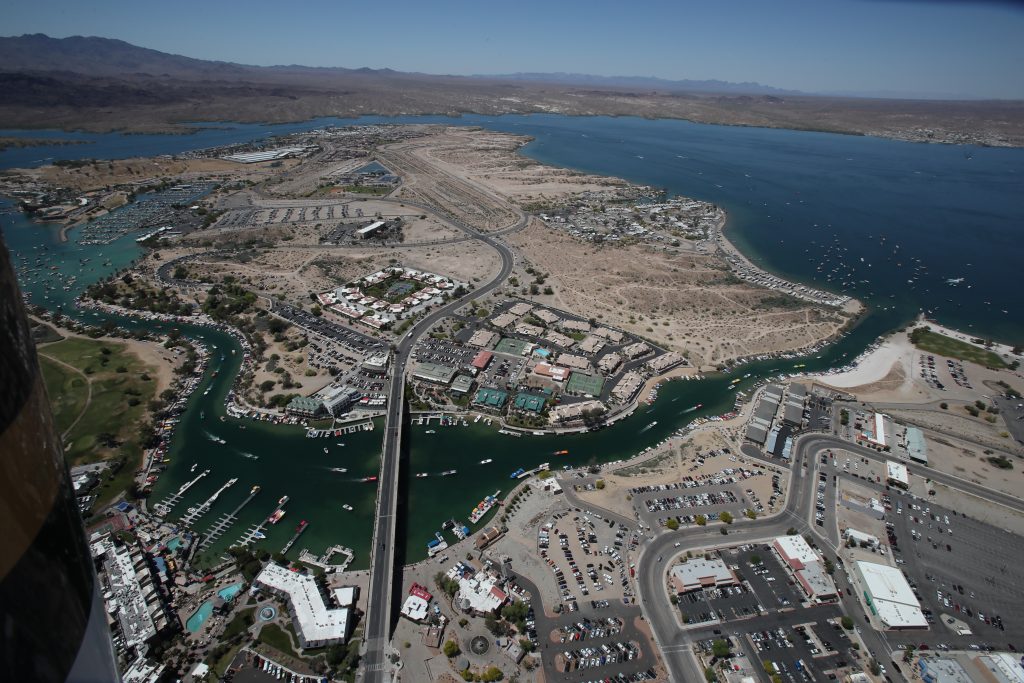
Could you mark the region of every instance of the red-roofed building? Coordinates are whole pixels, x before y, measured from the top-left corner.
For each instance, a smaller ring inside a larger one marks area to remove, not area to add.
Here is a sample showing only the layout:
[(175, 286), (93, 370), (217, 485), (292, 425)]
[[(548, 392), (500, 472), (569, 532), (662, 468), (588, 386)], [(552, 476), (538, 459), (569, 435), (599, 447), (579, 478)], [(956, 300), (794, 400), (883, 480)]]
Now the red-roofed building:
[(430, 592), (428, 592), (426, 588), (416, 583), (413, 583), (409, 591), (409, 594), (420, 598), (428, 602), (432, 600), (432, 596)]
[(493, 353), (489, 351), (480, 351), (474, 358), (471, 363), (471, 366), (481, 371), (485, 370), (488, 365), (491, 361), (493, 357)]

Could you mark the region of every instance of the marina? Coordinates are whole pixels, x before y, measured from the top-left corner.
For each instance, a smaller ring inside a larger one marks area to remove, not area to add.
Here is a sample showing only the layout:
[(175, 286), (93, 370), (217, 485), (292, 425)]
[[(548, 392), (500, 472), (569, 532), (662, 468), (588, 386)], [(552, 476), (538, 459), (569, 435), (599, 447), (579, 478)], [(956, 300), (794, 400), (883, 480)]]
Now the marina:
[(234, 510), (224, 515), (215, 522), (204, 532), (202, 541), (200, 544), (200, 550), (204, 550), (217, 541), (237, 520), (239, 514), (245, 506), (249, 504), (257, 495), (261, 489), (259, 485), (252, 486), (252, 488), (248, 497), (243, 500)]
[(181, 518), (181, 524), (187, 527), (191, 527), (195, 521), (206, 514), (224, 491), (225, 491), (238, 482), (238, 478), (233, 478), (228, 481), (201, 504), (188, 509), (187, 513)]

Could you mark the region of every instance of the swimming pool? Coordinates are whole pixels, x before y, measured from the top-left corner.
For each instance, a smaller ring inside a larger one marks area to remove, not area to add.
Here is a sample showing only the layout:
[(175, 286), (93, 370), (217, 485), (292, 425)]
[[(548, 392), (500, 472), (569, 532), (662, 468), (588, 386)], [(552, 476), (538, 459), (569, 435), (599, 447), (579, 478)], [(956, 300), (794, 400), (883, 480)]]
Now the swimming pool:
[(180, 537), (176, 536), (166, 542), (166, 548), (172, 552), (177, 549), (180, 545), (182, 541), (181, 541)]
[(242, 584), (240, 583), (228, 586), (217, 592), (219, 596), (226, 601), (231, 601), (242, 589)]
[[(206, 600), (186, 622), (186, 627), (188, 631), (194, 633), (198, 631), (213, 612), (214, 604), (212, 600)], [(239, 583), (231, 585), (219, 590), (217, 594), (225, 601), (230, 601), (242, 591), (243, 584)]]
[(201, 605), (186, 622), (186, 627), (189, 632), (194, 633), (198, 631), (202, 625), (210, 616), (213, 610), (213, 602), (209, 600)]

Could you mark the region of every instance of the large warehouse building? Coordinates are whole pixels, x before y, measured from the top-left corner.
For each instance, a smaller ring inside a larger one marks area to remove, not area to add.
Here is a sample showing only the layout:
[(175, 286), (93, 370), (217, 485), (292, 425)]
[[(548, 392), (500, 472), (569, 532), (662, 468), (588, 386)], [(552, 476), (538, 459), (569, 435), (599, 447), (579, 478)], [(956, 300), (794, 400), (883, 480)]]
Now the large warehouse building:
[(897, 567), (864, 561), (857, 561), (856, 566), (864, 591), (864, 597), (870, 612), (880, 620), (886, 629), (900, 629), (927, 628), (928, 624), (913, 591), (902, 572)]

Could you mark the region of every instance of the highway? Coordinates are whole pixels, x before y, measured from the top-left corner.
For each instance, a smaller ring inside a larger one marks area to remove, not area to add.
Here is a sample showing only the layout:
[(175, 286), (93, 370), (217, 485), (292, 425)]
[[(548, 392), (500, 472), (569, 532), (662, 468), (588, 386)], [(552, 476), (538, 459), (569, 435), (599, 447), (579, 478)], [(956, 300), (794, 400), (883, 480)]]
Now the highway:
[[(730, 527), (728, 536), (723, 537), (718, 528), (694, 528), (660, 534), (644, 546), (637, 560), (637, 588), (644, 614), (649, 623), (673, 681), (682, 682), (703, 680), (703, 673), (692, 655), (690, 631), (681, 629), (677, 616), (677, 608), (671, 604), (665, 586), (665, 572), (673, 556), (693, 550), (726, 545), (732, 546), (761, 541), (785, 534), (792, 527), (805, 534), (810, 533), (821, 547), (836, 550), (835, 532), (830, 534), (810, 523), (817, 477), (817, 454), (826, 449), (845, 450), (879, 462), (888, 461), (891, 457), (832, 436), (812, 433), (798, 438), (794, 452), (787, 502), (783, 512), (775, 516), (738, 524)], [(835, 576), (845, 610), (861, 627), (861, 634), (868, 651), (878, 656), (895, 680), (900, 675), (892, 668), (884, 635), (866, 626), (859, 600), (845, 595), (846, 584), (842, 571), (837, 569)], [(1024, 503), (1014, 498), (950, 475), (933, 471), (923, 466), (908, 464), (913, 473), (1018, 510), (1024, 510)]]
[[(496, 250), (501, 257), (501, 269), (494, 278), (461, 298), (452, 301), (417, 322), (396, 347), (392, 367), (380, 470), (371, 557), (371, 570), (365, 627), (364, 682), (376, 683), (390, 680), (386, 658), (391, 629), (391, 597), (395, 564), (395, 529), (404, 403), (405, 375), (410, 355), (419, 337), (439, 321), (452, 313), (469, 301), (488, 294), (500, 286), (510, 274), (514, 265), (514, 257), (510, 249), (490, 233), (481, 233), (462, 223), (448, 220), (471, 236)], [(501, 232), (509, 232), (524, 227), (529, 217), (519, 211), (519, 221)]]

